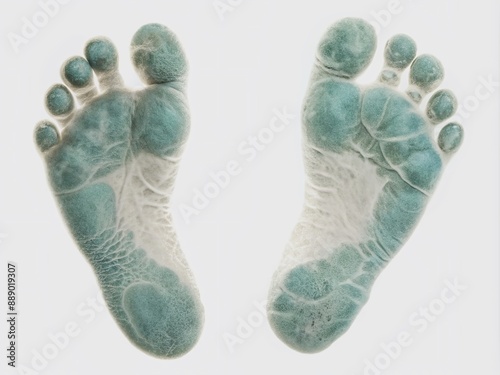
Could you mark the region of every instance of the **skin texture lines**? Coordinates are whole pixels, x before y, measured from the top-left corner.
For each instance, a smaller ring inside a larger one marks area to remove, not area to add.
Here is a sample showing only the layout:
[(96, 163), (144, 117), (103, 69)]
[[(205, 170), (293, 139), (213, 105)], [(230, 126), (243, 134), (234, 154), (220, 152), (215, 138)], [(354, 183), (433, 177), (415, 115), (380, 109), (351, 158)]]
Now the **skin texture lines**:
[[(457, 111), (457, 102), (451, 90), (437, 90), (445, 72), (438, 59), (430, 55), (417, 55), (416, 43), (406, 35), (395, 35), (387, 43), (384, 50), (385, 64), (377, 82), (363, 88), (354, 79), (370, 64), (375, 52), (376, 40), (374, 28), (362, 19), (346, 18), (338, 22), (326, 31), (318, 46), (317, 55), (303, 109), (303, 150), (306, 175), (306, 187), (304, 208), (273, 278), (268, 299), (268, 317), (273, 330), (282, 341), (295, 350), (310, 353), (324, 350), (350, 327), (363, 305), (367, 302), (372, 285), (379, 274), (407, 240), (416, 226), (450, 156), (461, 145), (463, 134), (461, 126), (455, 123), (444, 124), (436, 140), (433, 127), (442, 123)], [(403, 93), (398, 87), (401, 75), (409, 67), (409, 87)], [(433, 92), (424, 111), (419, 105), (424, 96)]]
[[(109, 309), (121, 329), (132, 343), (148, 354), (162, 358), (174, 358), (187, 353), (197, 342), (203, 325), (204, 313), (193, 277), (181, 250), (172, 224), (170, 200), (183, 148), (189, 133), (190, 119), (185, 91), (188, 67), (184, 53), (173, 31), (159, 24), (148, 24), (138, 29), (131, 42), (132, 62), (146, 86), (136, 93), (125, 89), (118, 68), (118, 53), (110, 40), (101, 37), (90, 40), (85, 47), (84, 56), (70, 57), (60, 70), (64, 84), (54, 85), (46, 94), (46, 108), (60, 124), (59, 128), (49, 121), (40, 122), (35, 130), (35, 140), (45, 161), (50, 185), (68, 226), (78, 246), (93, 268)], [(75, 110), (75, 97), (81, 106)]]

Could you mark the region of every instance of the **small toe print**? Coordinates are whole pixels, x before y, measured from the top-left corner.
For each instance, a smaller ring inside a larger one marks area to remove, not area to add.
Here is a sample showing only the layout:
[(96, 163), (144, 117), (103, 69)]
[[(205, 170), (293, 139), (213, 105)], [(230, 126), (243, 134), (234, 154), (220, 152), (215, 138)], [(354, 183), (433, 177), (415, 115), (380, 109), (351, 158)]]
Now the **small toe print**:
[(426, 93), (431, 91), (437, 87), (442, 82), (444, 75), (444, 68), (438, 59), (431, 55), (421, 55), (414, 60), (410, 68), (410, 83), (420, 88)]
[(63, 69), (63, 77), (69, 85), (73, 88), (82, 88), (92, 83), (93, 79), (93, 73), (91, 68), (88, 62), (82, 57), (77, 56), (70, 59), (64, 64)]
[(430, 121), (434, 124), (439, 123), (449, 118), (456, 112), (458, 104), (455, 95), (449, 90), (440, 90), (435, 93), (432, 96), (429, 100), (427, 107), (427, 115)]
[(463, 141), (463, 128), (459, 124), (455, 123), (450, 123), (443, 128), (439, 134), (438, 139), (438, 144), (441, 150), (446, 153), (452, 153), (456, 151), (461, 145)]
[(115, 87), (121, 87), (123, 84), (122, 79), (118, 71), (118, 54), (115, 46), (109, 39), (102, 37), (95, 38), (88, 42), (85, 48), (85, 56), (90, 66), (96, 74), (99, 81), (101, 90), (106, 90)]
[(46, 99), (45, 101), (47, 110), (55, 117), (59, 117), (67, 115), (74, 109), (74, 100), (72, 95), (66, 86), (60, 84), (56, 84), (49, 89), (46, 95)]
[(35, 141), (39, 148), (41, 152), (45, 152), (54, 146), (59, 142), (60, 138), (59, 133), (54, 125), (48, 121), (41, 121), (35, 129)]
[(382, 82), (392, 86), (398, 85), (400, 80), (400, 75), (403, 69), (408, 67), (415, 57), (416, 53), (416, 44), (411, 38), (404, 34), (400, 34), (391, 38), (386, 44), (384, 54), (385, 62), (385, 66), (381, 73), (379, 80)]
[(101, 73), (110, 72), (118, 68), (118, 54), (114, 45), (111, 41), (106, 38), (96, 38), (88, 42), (85, 48), (85, 56), (88, 62), (92, 68), (96, 73)]
[(387, 66), (400, 70), (407, 68), (414, 59), (416, 55), (416, 44), (413, 39), (408, 36), (403, 34), (400, 34), (393, 37), (387, 42), (384, 55)]

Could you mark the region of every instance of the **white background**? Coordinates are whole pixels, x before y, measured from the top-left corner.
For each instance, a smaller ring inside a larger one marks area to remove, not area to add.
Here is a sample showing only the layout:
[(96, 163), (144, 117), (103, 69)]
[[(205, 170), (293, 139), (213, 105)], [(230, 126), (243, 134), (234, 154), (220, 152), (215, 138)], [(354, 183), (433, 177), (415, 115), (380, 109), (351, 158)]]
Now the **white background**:
[[(357, 1), (310, 0), (306, 1), (264, 0), (242, 1), (220, 17), (211, 0), (69, 1), (15, 53), (7, 34), (21, 34), (24, 16), (31, 20), (41, 9), (37, 1), (0, 1), (0, 111), (1, 116), (0, 251), (0, 365), (2, 373), (19, 374), (7, 367), (4, 348), (6, 344), (6, 264), (11, 260), (18, 266), (18, 364), (30, 369), (37, 352), (50, 351), (50, 334), (61, 332), (70, 321), (78, 326), (78, 334), (36, 374), (254, 374), (276, 372), (287, 374), (363, 374), (367, 361), (387, 367), (382, 374), (471, 375), (499, 374), (499, 306), (498, 205), (499, 144), (498, 87), (486, 98), (473, 102), (481, 78), (499, 80), (499, 1), (401, 0), (390, 18), (376, 20), (395, 0)], [(265, 300), (270, 279), (301, 208), (304, 179), (301, 156), (300, 111), (317, 43), (327, 26), (346, 16), (358, 16), (378, 24), (379, 49), (372, 65), (359, 80), (365, 83), (375, 80), (382, 66), (382, 47), (390, 36), (402, 32), (410, 35), (418, 42), (419, 52), (436, 54), (447, 69), (443, 87), (453, 89), (462, 105), (468, 103), (463, 124), (467, 135), (462, 148), (450, 163), (426, 213), (413, 236), (376, 282), (370, 300), (348, 332), (320, 354), (306, 355), (291, 350), (277, 339), (253, 302)], [(133, 33), (143, 24), (152, 22), (164, 23), (177, 34), (191, 63), (188, 92), (192, 116), (192, 129), (176, 185), (173, 208), (180, 241), (197, 280), (206, 312), (203, 336), (191, 352), (177, 360), (159, 360), (142, 353), (129, 343), (105, 309), (90, 316), (87, 300), (100, 294), (93, 273), (70, 238), (46, 183), (44, 166), (33, 144), (32, 129), (38, 121), (47, 117), (43, 105), (45, 89), (58, 81), (61, 62), (81, 52), (86, 41), (96, 35), (106, 35), (114, 41), (121, 56), (121, 69), (126, 83), (133, 88), (142, 87), (129, 61), (128, 46)], [(209, 206), (187, 224), (177, 209), (182, 204), (191, 205), (194, 189), (203, 189), (210, 180), (210, 173), (223, 170), (229, 160), (237, 160), (242, 170)], [(269, 125), (274, 110), (285, 108), (297, 117), (249, 163), (238, 151), (239, 144)], [(420, 333), (409, 322), (409, 317), (438, 298), (446, 282), (456, 280), (468, 288)], [(413, 342), (386, 365), (382, 345), (395, 340), (401, 332), (408, 332)], [(224, 339), (238, 333), (247, 337), (230, 347)], [(241, 332), (243, 320), (256, 326), (249, 332)]]

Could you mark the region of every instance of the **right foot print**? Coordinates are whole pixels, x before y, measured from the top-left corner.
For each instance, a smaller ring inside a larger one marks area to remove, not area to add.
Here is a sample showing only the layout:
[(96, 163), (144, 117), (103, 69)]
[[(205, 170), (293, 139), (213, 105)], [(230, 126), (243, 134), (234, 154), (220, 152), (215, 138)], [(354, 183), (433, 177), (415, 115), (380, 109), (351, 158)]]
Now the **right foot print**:
[[(320, 43), (317, 58), (303, 112), (304, 152), (307, 178), (306, 197), (303, 212), (285, 252), (281, 265), (274, 275), (268, 302), (268, 316), (273, 329), (280, 338), (291, 347), (301, 352), (317, 352), (323, 350), (347, 330), (367, 300), (375, 279), (409, 237), (421, 216), (449, 157), (461, 144), (462, 128), (454, 123), (444, 126), (435, 141), (432, 127), (452, 115), (456, 109), (456, 99), (448, 90), (434, 92), (423, 115), (418, 107), (423, 96), (436, 88), (443, 78), (443, 71), (438, 59), (425, 54), (415, 58), (416, 46), (408, 36), (397, 35), (388, 42), (385, 52), (386, 65), (378, 83), (362, 90), (353, 80), (370, 62), (375, 51), (376, 41), (374, 30), (368, 23), (358, 19), (344, 19), (329, 29)], [(406, 96), (396, 90), (401, 72), (410, 65), (410, 86)]]
[[(134, 344), (151, 355), (164, 358), (177, 357), (189, 351), (199, 338), (203, 322), (203, 310), (193, 278), (179, 246), (172, 224), (169, 202), (183, 146), (189, 133), (189, 116), (185, 90), (187, 63), (181, 47), (174, 34), (165, 27), (157, 24), (148, 24), (139, 29), (133, 38), (131, 48), (133, 63), (147, 86), (141, 91), (131, 92), (123, 88), (115, 47), (105, 38), (92, 39), (85, 48), (85, 57), (72, 57), (63, 66), (61, 73), (66, 85), (55, 85), (47, 92), (46, 103), (48, 110), (64, 127), (61, 133), (48, 121), (40, 122), (35, 131), (36, 142), (47, 164), (47, 171), (52, 189), (75, 240), (95, 271), (109, 309), (123, 331)], [(82, 105), (74, 111), (74, 100), (68, 86)], [(94, 73), (100, 82), (100, 94), (94, 84)]]

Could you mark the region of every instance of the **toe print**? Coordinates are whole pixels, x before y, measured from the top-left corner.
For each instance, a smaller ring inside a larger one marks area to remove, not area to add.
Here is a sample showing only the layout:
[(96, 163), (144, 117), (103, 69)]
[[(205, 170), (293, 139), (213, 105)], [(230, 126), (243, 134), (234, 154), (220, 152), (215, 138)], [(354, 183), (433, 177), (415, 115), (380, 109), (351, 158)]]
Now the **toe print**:
[(56, 84), (50, 88), (46, 95), (46, 102), (45, 100), (46, 107), (49, 113), (55, 118), (63, 125), (67, 123), (71, 118), (75, 106), (73, 97), (68, 88), (61, 84)]
[(203, 322), (203, 310), (194, 280), (183, 256), (172, 225), (169, 203), (181, 154), (189, 132), (189, 117), (185, 89), (186, 61), (181, 47), (174, 34), (164, 26), (155, 24), (143, 26), (136, 34), (132, 42), (133, 60), (147, 86), (139, 92), (125, 91), (118, 69), (118, 55), (113, 44), (105, 38), (92, 39), (85, 48), (85, 57), (75, 56), (66, 61), (60, 72), (65, 85), (55, 84), (46, 95), (46, 108), (63, 128), (61, 132), (49, 121), (41, 121), (35, 129), (35, 141), (46, 163), (49, 181), (70, 230), (81, 251), (93, 267), (109, 309), (122, 330), (133, 344), (151, 355), (163, 358), (178, 357), (188, 352), (198, 340)]
[(439, 146), (443, 152), (448, 153), (452, 153), (456, 151), (460, 146), (462, 142), (463, 138), (463, 129), (459, 124), (455, 123), (450, 123), (443, 128), (439, 134), (438, 138), (438, 142)]
[(60, 136), (58, 131), (55, 125), (48, 121), (41, 121), (37, 126), (35, 130), (35, 141), (37, 145), (42, 153), (48, 150), (57, 144), (60, 140)]
[(102, 37), (100, 38), (96, 38), (88, 42), (85, 48), (85, 56), (89, 64), (92, 68), (98, 79), (102, 91), (115, 87), (119, 87), (123, 85), (121, 77), (118, 70), (118, 54), (113, 43), (107, 39)]
[[(419, 105), (424, 97), (437, 89), (443, 79), (444, 69), (436, 57), (426, 54), (418, 56), (415, 42), (407, 35), (395, 35), (385, 45), (385, 65), (376, 84), (363, 88), (352, 80), (365, 69), (374, 55), (376, 41), (374, 29), (362, 19), (344, 19), (332, 26), (319, 43), (317, 60), (303, 110), (304, 162), (307, 176), (304, 208), (273, 279), (268, 298), (268, 315), (271, 326), (279, 338), (296, 350), (304, 352), (317, 352), (325, 349), (348, 329), (367, 300), (372, 286), (378, 275), (407, 240), (416, 226), (451, 154), (459, 148), (463, 135), (462, 128), (454, 123), (444, 126), (435, 140), (434, 128), (453, 115), (457, 108), (456, 98), (449, 90), (441, 89), (432, 94), (424, 111)], [(409, 66), (410, 85), (405, 92), (398, 89), (401, 76)]]
[(84, 104), (97, 95), (97, 90), (94, 83), (93, 72), (87, 60), (82, 57), (77, 56), (70, 59), (63, 65), (61, 72), (61, 76), (66, 85), (71, 88), (80, 102)]

